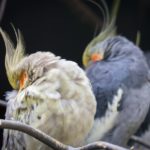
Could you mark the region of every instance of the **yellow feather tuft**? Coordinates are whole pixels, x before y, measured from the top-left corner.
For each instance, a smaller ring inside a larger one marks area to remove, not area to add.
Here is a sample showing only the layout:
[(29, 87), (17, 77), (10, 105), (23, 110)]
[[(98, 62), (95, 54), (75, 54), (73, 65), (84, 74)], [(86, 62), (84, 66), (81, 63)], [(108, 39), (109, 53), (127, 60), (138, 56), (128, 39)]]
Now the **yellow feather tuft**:
[(139, 31), (137, 31), (136, 40), (136, 45), (139, 46), (141, 41), (141, 32)]
[(4, 41), (6, 49), (5, 60), (5, 65), (6, 71), (8, 78), (9, 82), (14, 89), (18, 89), (19, 88), (17, 84), (17, 79), (18, 81), (17, 77), (18, 78), (16, 73), (15, 70), (16, 66), (24, 56), (25, 47), (24, 46), (23, 38), (19, 29), (16, 33), (16, 31), (14, 28), (14, 30), (16, 37), (17, 43), (16, 47), (14, 47), (14, 43), (11, 40), (8, 34), (1, 28), (0, 27), (0, 32)]
[[(104, 14), (104, 20), (106, 20), (106, 23), (105, 21), (102, 29), (100, 33), (92, 40), (91, 41), (87, 46), (83, 54), (82, 61), (83, 61), (83, 65), (86, 67), (87, 67), (89, 60), (90, 62), (90, 57), (89, 50), (98, 43), (104, 40), (109, 37), (116, 35), (116, 26), (115, 24), (117, 16), (118, 10), (119, 10), (120, 0), (114, 0), (114, 3), (113, 4), (111, 13), (109, 13), (108, 6), (107, 6), (105, 1), (103, 0), (102, 1), (104, 9), (105, 10), (102, 10)], [(110, 14), (112, 15), (109, 15)]]

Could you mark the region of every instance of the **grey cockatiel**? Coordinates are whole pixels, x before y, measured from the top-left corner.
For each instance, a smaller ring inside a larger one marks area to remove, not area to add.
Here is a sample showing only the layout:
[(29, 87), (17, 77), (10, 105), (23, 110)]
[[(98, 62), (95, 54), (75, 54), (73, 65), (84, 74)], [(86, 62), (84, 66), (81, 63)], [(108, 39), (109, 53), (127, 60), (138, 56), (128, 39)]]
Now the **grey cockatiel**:
[[(119, 0), (113, 1), (116, 3), (111, 14), (110, 21), (107, 8), (105, 8), (106, 12), (106, 22), (100, 34), (93, 39), (87, 46), (84, 52), (83, 57), (83, 63), (86, 69), (87, 76), (90, 79), (97, 102), (97, 111), (95, 117), (95, 122), (91, 131), (87, 139), (87, 143), (99, 140), (104, 140), (122, 146), (126, 146), (131, 136), (137, 132), (144, 121), (148, 113), (150, 106), (150, 89), (149, 76), (148, 72), (149, 70), (143, 52), (133, 43), (126, 38), (125, 37), (116, 35), (116, 28), (115, 23), (117, 10), (119, 5)], [(105, 3), (103, 7), (106, 7)]]
[[(6, 119), (17, 120), (30, 125), (35, 128), (39, 129), (49, 135), (66, 144), (74, 146), (78, 146), (82, 144), (93, 124), (95, 112), (96, 112), (96, 103), (94, 95), (92, 91), (90, 83), (83, 70), (74, 62), (66, 60), (56, 56), (50, 52), (37, 52), (28, 56), (24, 56), (24, 47), (22, 37), (20, 31), (16, 32), (17, 42), (16, 49), (6, 32), (1, 29), (0, 28), (0, 32), (4, 40), (6, 48), (6, 52), (5, 63), (7, 75), (9, 81), (11, 85), (15, 90), (7, 94), (8, 105), (6, 113)], [(14, 150), (30, 150), (37, 149), (45, 150), (50, 148), (40, 142), (29, 136), (20, 132), (9, 130), (5, 130), (3, 140), (3, 149)]]

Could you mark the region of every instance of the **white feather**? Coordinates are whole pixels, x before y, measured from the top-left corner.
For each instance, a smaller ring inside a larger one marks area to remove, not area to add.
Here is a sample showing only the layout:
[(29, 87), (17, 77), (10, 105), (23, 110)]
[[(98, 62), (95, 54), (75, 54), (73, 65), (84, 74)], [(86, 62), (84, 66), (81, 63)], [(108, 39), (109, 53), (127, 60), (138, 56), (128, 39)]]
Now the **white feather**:
[(108, 108), (105, 114), (106, 115), (99, 119), (96, 119), (92, 128), (92, 129), (89, 134), (86, 140), (85, 144), (86, 144), (96, 141), (100, 140), (105, 134), (106, 133), (114, 126), (114, 124), (119, 112), (118, 113), (117, 109), (122, 98), (123, 92), (123, 91), (120, 87), (117, 92), (117, 96), (116, 94), (113, 99), (113, 103), (112, 104), (108, 103)]

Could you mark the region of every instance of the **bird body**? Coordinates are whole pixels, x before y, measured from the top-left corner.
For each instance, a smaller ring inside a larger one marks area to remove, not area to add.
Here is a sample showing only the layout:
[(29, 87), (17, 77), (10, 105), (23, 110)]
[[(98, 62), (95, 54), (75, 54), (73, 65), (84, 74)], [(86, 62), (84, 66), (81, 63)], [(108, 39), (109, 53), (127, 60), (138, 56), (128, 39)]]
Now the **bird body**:
[(97, 109), (95, 117), (95, 121), (93, 127), (91, 131), (86, 139), (86, 143), (95, 142), (93, 141), (102, 140), (118, 145), (123, 146), (127, 146), (130, 139), (133, 134), (138, 134), (143, 123), (150, 124), (150, 122), (144, 120), (147, 119), (147, 115), (150, 111), (150, 83), (149, 68), (143, 53), (141, 49), (132, 42), (126, 38), (122, 36), (117, 35), (116, 30), (115, 22), (119, 5), (120, 0), (115, 0), (110, 17), (106, 3), (102, 1), (104, 5), (104, 9), (101, 8), (104, 15), (105, 12), (105, 20), (104, 25), (101, 32), (93, 39), (89, 43), (86, 48), (83, 54), (83, 64), (85, 68), (87, 76), (90, 79), (97, 102)]
[[(5, 43), (6, 47), (6, 58), (5, 60), (7, 75), (15, 91), (8, 93), (7, 96), (8, 104), (6, 114), (6, 119), (15, 120), (20, 121), (42, 131), (63, 143), (73, 146), (78, 146), (82, 144), (89, 131), (92, 127), (94, 119), (96, 108), (96, 103), (94, 95), (93, 95), (90, 83), (83, 70), (74, 62), (63, 59), (56, 57), (53, 53), (49, 52), (37, 52), (28, 56), (24, 56), (20, 57), (19, 55), (23, 53), (18, 44), (21, 43), (21, 35), (18, 31), (17, 38), (17, 46), (19, 49), (14, 49), (11, 41), (7, 34), (1, 29), (1, 33)], [(4, 132), (3, 149), (18, 150), (24, 149), (28, 150), (33, 149), (39, 149), (46, 150), (50, 148), (30, 136), (17, 131), (5, 130)], [(8, 54), (13, 51), (13, 56)], [(18, 62), (15, 60), (18, 59)]]
[[(96, 140), (102, 139), (110, 142), (116, 144), (124, 146), (126, 145), (129, 139), (138, 129), (143, 122), (146, 116), (149, 109), (150, 103), (150, 85), (148, 81), (148, 67), (143, 55), (142, 51), (131, 42), (125, 38), (120, 36), (116, 36), (107, 39), (99, 44), (100, 48), (107, 50), (108, 48), (112, 51), (109, 56), (101, 61), (94, 62), (86, 69), (87, 75), (90, 80), (93, 87), (93, 91), (96, 97), (97, 103), (97, 111), (95, 117), (95, 126), (98, 128), (95, 137), (95, 133), (91, 133), (89, 137), (88, 142), (92, 142)], [(122, 89), (122, 95), (121, 99), (118, 103), (118, 106), (116, 106), (118, 114), (114, 118), (113, 115), (113, 111), (108, 117), (107, 113), (109, 105), (113, 105), (114, 95), (117, 95), (118, 89)], [(109, 129), (103, 120), (104, 118), (112, 121), (107, 121), (109, 124)], [(114, 120), (111, 120), (112, 116)]]

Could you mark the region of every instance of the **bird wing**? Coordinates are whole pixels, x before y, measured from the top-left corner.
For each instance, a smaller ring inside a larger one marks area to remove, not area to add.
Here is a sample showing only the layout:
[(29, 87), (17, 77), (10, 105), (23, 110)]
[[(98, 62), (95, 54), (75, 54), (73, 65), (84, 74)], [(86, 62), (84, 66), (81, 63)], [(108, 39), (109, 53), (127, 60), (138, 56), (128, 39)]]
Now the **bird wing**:
[(150, 84), (148, 83), (147, 83), (140, 88), (127, 90), (127, 93), (125, 93), (124, 97), (122, 100), (122, 107), (116, 119), (112, 129), (105, 135), (104, 139), (112, 143), (124, 146), (127, 144), (131, 136), (137, 132), (141, 125), (144, 121), (149, 110), (150, 106), (150, 98), (149, 100), (150, 95), (149, 90), (150, 92)]
[[(150, 92), (149, 94), (150, 88), (149, 82), (147, 79), (147, 75), (148, 73), (146, 65), (144, 62), (144, 58), (141, 57), (143, 62), (139, 62), (136, 57), (132, 57), (130, 62), (128, 58), (120, 61), (112, 62), (107, 61), (97, 62), (91, 65), (87, 70), (87, 75), (92, 83), (93, 89), (97, 102), (97, 110), (95, 118), (95, 122), (92, 130), (87, 139), (88, 142), (92, 142), (100, 139), (105, 140), (112, 143), (124, 146), (127, 142), (127, 138), (129, 140), (130, 136), (134, 134), (143, 122), (148, 112), (150, 104)], [(109, 105), (115, 108), (113, 112), (109, 107)], [(144, 67), (139, 67), (142, 63)], [(118, 105), (114, 105), (115, 100)], [(118, 93), (121, 89), (121, 95)], [(114, 98), (117, 96), (118, 100)]]

